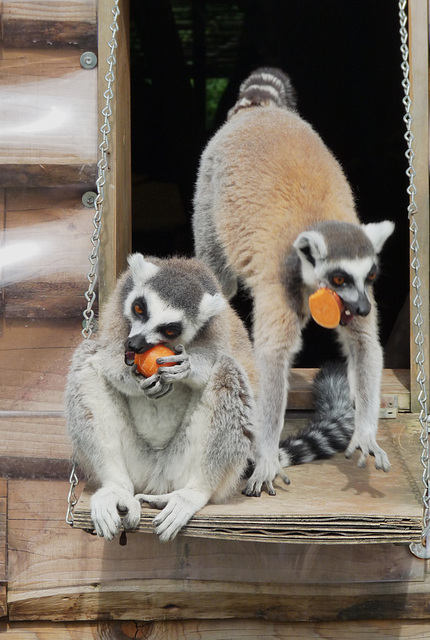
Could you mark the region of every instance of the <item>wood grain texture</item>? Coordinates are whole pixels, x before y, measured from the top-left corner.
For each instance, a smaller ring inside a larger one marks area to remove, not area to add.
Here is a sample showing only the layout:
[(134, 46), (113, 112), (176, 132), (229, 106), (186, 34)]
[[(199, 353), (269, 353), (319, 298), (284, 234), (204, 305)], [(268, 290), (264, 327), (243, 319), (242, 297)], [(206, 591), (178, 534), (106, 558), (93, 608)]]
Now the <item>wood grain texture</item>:
[[(29, 411), (56, 412), (64, 410), (64, 390), (65, 380), (72, 352), (82, 340), (80, 319), (74, 320), (56, 320), (55, 323), (47, 320), (10, 320), (4, 322), (3, 331), (0, 341), (0, 384), (2, 391), (0, 402), (0, 411)], [(10, 424), (11, 434), (9, 439), (13, 439), (13, 424)], [(7, 426), (7, 420), (2, 427), (4, 433)]]
[(6, 580), (7, 576), (6, 573), (7, 551), (7, 523), (6, 519), (7, 509), (7, 480), (4, 478), (0, 478), (0, 618), (7, 614), (6, 589)]
[(88, 258), (91, 248), (90, 240), (93, 229), (94, 209), (85, 207), (82, 202), (83, 188), (63, 187), (62, 188), (32, 189), (10, 189), (6, 190), (5, 227), (2, 234), (3, 247), (15, 256), (5, 265), (0, 276), (4, 288), (5, 316), (20, 318), (62, 318), (81, 317), (86, 303), (84, 297), (88, 284), (86, 277), (90, 267)]
[(430, 621), (398, 621), (394, 620), (316, 623), (279, 623), (253, 619), (245, 620), (200, 620), (144, 622), (124, 621), (108, 621), (96, 623), (12, 622), (0, 621), (0, 633), (7, 634), (11, 640), (160, 640), (349, 640), (381, 638), (383, 640), (423, 640), (430, 635)]
[(97, 7), (96, 0), (47, 0), (23, 1), (5, 0), (2, 5), (2, 43), (4, 48), (38, 47), (42, 48), (63, 47), (82, 49), (97, 49), (96, 29)]
[(87, 70), (80, 66), (80, 51), (50, 50), (49, 55), (43, 51), (15, 49), (5, 49), (0, 60), (0, 164), (28, 164), (40, 166), (49, 165), (94, 165), (97, 160), (97, 69)]

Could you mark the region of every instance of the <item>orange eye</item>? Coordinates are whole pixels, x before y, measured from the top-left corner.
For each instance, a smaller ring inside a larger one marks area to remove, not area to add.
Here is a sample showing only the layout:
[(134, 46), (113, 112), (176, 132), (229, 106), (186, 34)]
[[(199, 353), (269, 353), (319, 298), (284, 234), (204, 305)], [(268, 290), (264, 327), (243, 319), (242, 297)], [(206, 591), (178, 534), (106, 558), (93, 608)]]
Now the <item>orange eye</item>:
[(376, 272), (372, 272), (368, 274), (367, 279), (368, 281), (372, 281), (375, 280), (376, 276)]
[(143, 310), (141, 306), (137, 304), (134, 307), (135, 312), (140, 315), (144, 314), (143, 313)]
[(165, 332), (166, 335), (169, 336), (173, 336), (175, 335), (175, 331), (170, 329), (166, 329)]
[(343, 276), (337, 275), (335, 276), (333, 276), (333, 282), (334, 284), (339, 286), (345, 283), (345, 279)]

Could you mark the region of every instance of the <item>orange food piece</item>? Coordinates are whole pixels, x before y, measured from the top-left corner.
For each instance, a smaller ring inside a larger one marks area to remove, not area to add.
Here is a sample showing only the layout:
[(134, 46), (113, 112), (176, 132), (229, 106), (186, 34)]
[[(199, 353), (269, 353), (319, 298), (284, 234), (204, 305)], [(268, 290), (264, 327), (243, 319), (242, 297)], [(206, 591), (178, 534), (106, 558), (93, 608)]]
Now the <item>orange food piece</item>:
[(339, 323), (341, 318), (341, 314), (343, 310), (343, 304), (337, 293), (330, 289), (326, 288), (321, 288), (309, 297), (309, 305), (312, 317), (318, 324), (326, 328), (335, 328)]
[(175, 355), (174, 351), (165, 346), (160, 344), (155, 346), (143, 353), (139, 354), (135, 354), (135, 363), (137, 366), (137, 370), (146, 377), (150, 377), (157, 373), (159, 366), (173, 366), (175, 362), (158, 365), (156, 361), (159, 358)]

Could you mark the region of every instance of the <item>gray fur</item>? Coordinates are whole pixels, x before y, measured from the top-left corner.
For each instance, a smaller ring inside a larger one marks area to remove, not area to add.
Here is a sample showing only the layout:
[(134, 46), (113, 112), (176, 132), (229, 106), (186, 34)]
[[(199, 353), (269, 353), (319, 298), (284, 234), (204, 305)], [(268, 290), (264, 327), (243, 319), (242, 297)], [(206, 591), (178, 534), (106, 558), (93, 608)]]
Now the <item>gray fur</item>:
[[(110, 540), (122, 527), (133, 529), (138, 525), (143, 501), (163, 509), (154, 520), (155, 531), (163, 541), (173, 538), (194, 513), (210, 501), (224, 501), (236, 489), (250, 454), (254, 427), (254, 405), (252, 349), (245, 330), (236, 315), (222, 299), (217, 282), (208, 268), (194, 260), (174, 259), (163, 261), (132, 256), (129, 268), (119, 280), (102, 313), (100, 331), (95, 340), (83, 342), (74, 353), (66, 385), (66, 404), (68, 431), (73, 447), (73, 455), (98, 488), (91, 500), (92, 517), (97, 534)], [(143, 335), (147, 330), (156, 335), (153, 325), (173, 314), (181, 314), (184, 332), (169, 343), (176, 355), (163, 361), (175, 361), (175, 366), (161, 367), (155, 376), (146, 379), (124, 361), (125, 344), (131, 331), (140, 325)], [(144, 295), (150, 305), (148, 319), (140, 323), (127, 308), (127, 301), (132, 301)], [(163, 293), (155, 297), (158, 285)], [(172, 292), (172, 299), (167, 299), (167, 291)], [(126, 514), (121, 517), (118, 510), (125, 510)]]

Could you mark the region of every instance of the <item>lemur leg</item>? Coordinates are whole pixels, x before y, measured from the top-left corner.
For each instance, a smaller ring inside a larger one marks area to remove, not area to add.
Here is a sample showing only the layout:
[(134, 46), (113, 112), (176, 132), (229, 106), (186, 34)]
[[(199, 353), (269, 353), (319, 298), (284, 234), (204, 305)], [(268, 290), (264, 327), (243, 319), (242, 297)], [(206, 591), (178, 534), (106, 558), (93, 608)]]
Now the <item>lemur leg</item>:
[(299, 351), (301, 344), (301, 330), (297, 316), (287, 305), (284, 288), (279, 282), (254, 291), (254, 346), (256, 365), (259, 375), (259, 391), (257, 403), (257, 423), (258, 427), (255, 445), (255, 469), (247, 484), (244, 492), (251, 496), (259, 496), (264, 484), (270, 495), (275, 495), (272, 482), (279, 473), (287, 483), (288, 481), (279, 463), (279, 439), (283, 427), (288, 394), (288, 382), (289, 370), (295, 354)]
[(375, 467), (389, 472), (390, 464), (386, 453), (376, 442), (380, 404), (380, 392), (383, 364), (383, 353), (378, 339), (377, 316), (374, 304), (370, 313), (367, 317), (355, 317), (349, 325), (338, 329), (338, 333), (347, 359), (348, 379), (352, 399), (355, 404), (355, 427), (353, 435), (346, 451), (346, 456), (350, 457), (357, 448), (361, 450), (358, 466), (364, 467), (369, 454), (375, 456)]
[(83, 463), (90, 462), (89, 466), (97, 472), (96, 479), (100, 487), (91, 498), (91, 514), (97, 534), (109, 540), (120, 530), (121, 524), (126, 528), (136, 528), (140, 519), (140, 504), (134, 497), (134, 487), (127, 468), (124, 450), (134, 451), (136, 448), (130, 428), (125, 419), (128, 414), (128, 408), (123, 399), (89, 363), (74, 371), (75, 392), (69, 395), (70, 434), (77, 450), (82, 452)]

